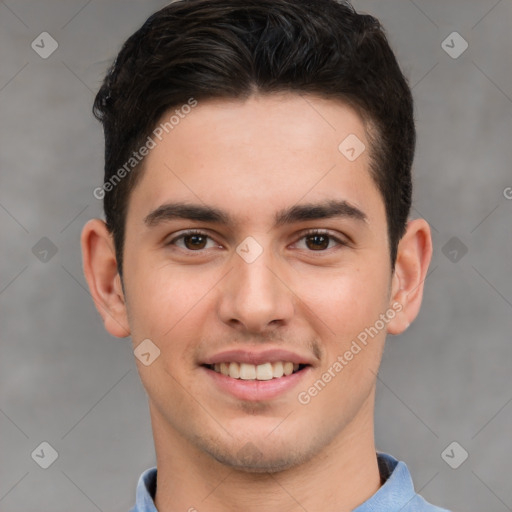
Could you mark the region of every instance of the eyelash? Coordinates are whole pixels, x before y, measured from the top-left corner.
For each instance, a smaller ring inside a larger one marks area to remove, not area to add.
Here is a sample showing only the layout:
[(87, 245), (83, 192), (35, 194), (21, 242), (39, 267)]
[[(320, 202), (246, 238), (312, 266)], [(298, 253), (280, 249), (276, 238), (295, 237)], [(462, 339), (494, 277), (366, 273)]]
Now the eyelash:
[[(349, 244), (345, 241), (329, 233), (328, 231), (316, 229), (311, 229), (302, 234), (302, 236), (298, 239), (301, 240), (309, 236), (316, 235), (320, 235), (327, 236), (331, 240), (335, 241), (341, 246), (348, 246)], [(182, 233), (165, 244), (168, 246), (175, 245), (175, 242), (181, 239), (185, 238), (189, 236), (198, 235), (206, 237), (212, 240), (212, 237), (203, 231), (192, 229), (193, 230), (188, 230)], [(199, 249), (195, 251), (187, 249), (180, 248), (189, 253), (196, 253), (201, 254), (207, 249)], [(321, 253), (325, 253), (332, 249), (326, 249), (315, 251), (311, 250), (307, 252), (313, 253), (317, 252)]]

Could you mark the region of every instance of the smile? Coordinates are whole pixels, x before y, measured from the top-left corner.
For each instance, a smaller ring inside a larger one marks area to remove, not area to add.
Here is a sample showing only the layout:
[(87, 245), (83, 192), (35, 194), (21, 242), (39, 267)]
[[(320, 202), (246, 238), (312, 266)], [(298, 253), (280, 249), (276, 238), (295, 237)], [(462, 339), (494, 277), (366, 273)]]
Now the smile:
[(216, 372), (234, 379), (245, 380), (253, 380), (266, 381), (279, 378), (290, 375), (301, 370), (308, 365), (294, 363), (290, 361), (284, 361), (268, 362), (256, 365), (248, 363), (233, 362), (227, 362), (217, 363), (210, 365), (204, 365), (208, 368)]

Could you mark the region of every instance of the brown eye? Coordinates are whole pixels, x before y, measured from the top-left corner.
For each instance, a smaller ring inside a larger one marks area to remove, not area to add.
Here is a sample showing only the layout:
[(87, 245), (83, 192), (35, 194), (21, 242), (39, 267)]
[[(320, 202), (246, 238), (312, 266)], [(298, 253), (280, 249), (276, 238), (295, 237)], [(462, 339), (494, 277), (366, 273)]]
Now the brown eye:
[(186, 251), (191, 252), (199, 252), (206, 248), (209, 240), (211, 244), (210, 247), (218, 247), (218, 244), (215, 244), (211, 237), (204, 232), (192, 230), (192, 231), (183, 232), (182, 234), (172, 239), (167, 245), (172, 246), (176, 246)]
[[(337, 246), (346, 246), (349, 244), (343, 240), (325, 231), (315, 230), (307, 232), (301, 237), (300, 242), (305, 241), (304, 244), (305, 248), (310, 252), (326, 252), (330, 249), (334, 249)], [(334, 241), (334, 245), (330, 243)]]
[(193, 234), (195, 235), (187, 235), (183, 237), (184, 244), (186, 248), (192, 250), (205, 248), (207, 236), (201, 235)]
[(329, 236), (320, 234), (309, 235), (305, 237), (307, 241), (306, 244), (309, 249), (316, 250), (321, 249), (319, 250), (327, 249), (329, 245)]

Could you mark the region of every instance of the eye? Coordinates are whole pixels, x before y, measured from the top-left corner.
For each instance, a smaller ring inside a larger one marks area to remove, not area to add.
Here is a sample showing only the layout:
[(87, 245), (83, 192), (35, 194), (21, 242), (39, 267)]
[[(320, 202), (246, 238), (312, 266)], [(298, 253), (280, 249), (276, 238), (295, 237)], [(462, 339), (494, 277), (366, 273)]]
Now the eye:
[[(207, 233), (199, 230), (189, 230), (182, 233), (178, 236), (169, 241), (166, 245), (174, 245), (189, 252), (200, 252), (204, 249), (215, 247), (220, 247), (219, 244), (215, 243)], [(324, 252), (328, 249), (332, 248), (331, 242), (335, 242), (339, 245), (347, 247), (348, 243), (324, 230), (313, 229), (305, 233), (299, 240), (305, 240), (306, 249), (312, 252)], [(207, 246), (209, 238), (211, 242), (210, 247)], [(176, 243), (182, 241), (183, 244)]]
[(335, 241), (339, 245), (344, 246), (348, 245), (346, 242), (324, 230), (313, 229), (304, 234), (299, 240), (305, 240), (306, 248), (314, 252), (322, 252), (333, 247), (329, 247), (331, 241)]
[[(175, 245), (183, 249), (196, 252), (209, 247), (206, 247), (207, 243), (207, 239), (211, 239), (213, 243), (212, 247), (219, 247), (219, 245), (213, 242), (210, 236), (203, 232), (198, 230), (189, 230), (185, 232), (169, 241), (167, 245)], [(183, 245), (180, 245), (175, 242), (183, 240)]]

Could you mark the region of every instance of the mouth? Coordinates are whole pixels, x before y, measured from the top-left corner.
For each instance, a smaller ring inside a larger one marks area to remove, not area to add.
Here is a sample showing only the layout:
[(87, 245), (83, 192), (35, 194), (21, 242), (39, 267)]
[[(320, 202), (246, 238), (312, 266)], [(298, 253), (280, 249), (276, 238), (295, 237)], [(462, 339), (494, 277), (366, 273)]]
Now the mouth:
[(281, 405), (283, 400), (292, 399), (290, 394), (296, 387), (305, 387), (305, 382), (309, 381), (318, 361), (309, 354), (277, 347), (268, 347), (264, 350), (247, 346), (242, 348), (230, 349), (208, 356), (199, 363), (199, 368), (203, 371), (205, 376), (221, 394), (230, 396), (238, 400), (249, 401), (264, 401), (277, 400)]
[(283, 378), (301, 372), (312, 365), (295, 363), (288, 361), (284, 361), (266, 362), (258, 365), (247, 363), (233, 361), (210, 364), (203, 364), (202, 366), (231, 379), (247, 381), (268, 381)]
[(310, 378), (308, 375), (314, 370), (311, 364), (294, 363), (290, 361), (272, 361), (256, 364), (233, 361), (225, 361), (218, 363), (205, 363), (199, 367), (214, 386), (222, 395), (230, 396), (235, 399), (250, 402), (266, 402), (278, 400), (275, 404), (283, 404), (283, 400), (292, 400), (290, 393), (297, 388), (302, 389)]

